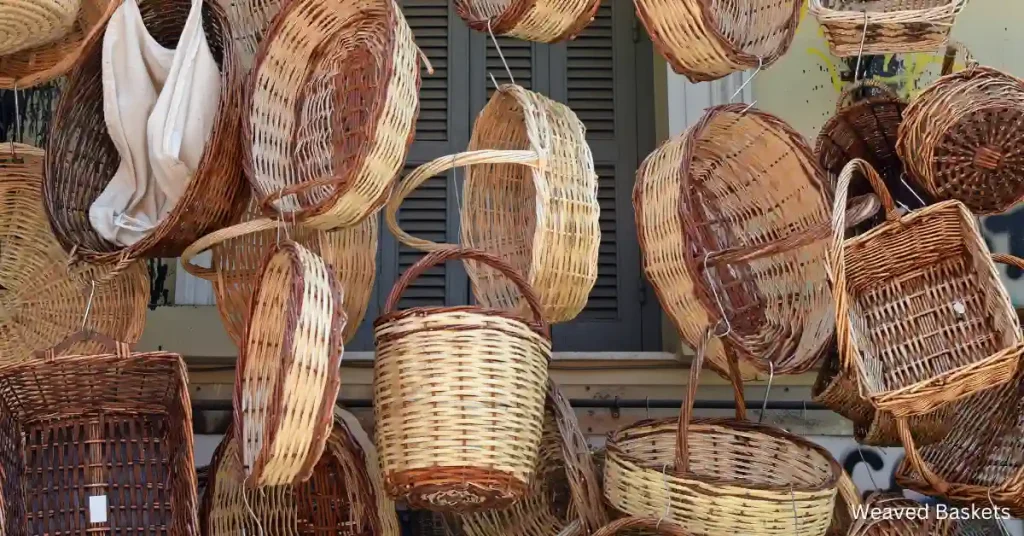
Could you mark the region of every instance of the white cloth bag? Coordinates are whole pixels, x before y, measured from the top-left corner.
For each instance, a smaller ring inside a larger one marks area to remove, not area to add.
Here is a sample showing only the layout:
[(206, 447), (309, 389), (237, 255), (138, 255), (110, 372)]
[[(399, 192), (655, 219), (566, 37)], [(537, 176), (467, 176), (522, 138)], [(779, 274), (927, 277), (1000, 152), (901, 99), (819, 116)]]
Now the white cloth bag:
[(104, 117), (109, 134), (121, 158), (118, 169), (108, 185), (89, 209), (90, 224), (103, 238), (119, 246), (129, 246), (145, 237), (173, 208), (182, 195), (197, 168), (216, 116), (220, 91), (220, 73), (202, 27), (202, 0), (194, 0), (177, 46), (174, 50), (163, 47), (152, 38), (145, 27), (136, 0), (125, 0), (111, 17), (105, 32), (102, 53), (102, 79), (104, 94)]

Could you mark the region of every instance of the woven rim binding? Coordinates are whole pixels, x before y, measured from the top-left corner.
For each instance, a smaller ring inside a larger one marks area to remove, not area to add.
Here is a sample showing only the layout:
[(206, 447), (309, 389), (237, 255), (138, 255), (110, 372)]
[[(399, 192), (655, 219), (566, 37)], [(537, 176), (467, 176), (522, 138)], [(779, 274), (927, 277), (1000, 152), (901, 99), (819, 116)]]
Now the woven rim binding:
[(573, 39), (593, 21), (601, 4), (601, 0), (455, 0), (455, 12), (474, 30), (513, 37), (524, 40), (545, 43), (555, 43)]
[[(822, 29), (831, 53), (837, 57), (932, 52), (946, 44), (956, 18), (966, 5), (968, 0), (891, 0), (884, 2), (847, 2), (843, 0), (809, 0), (809, 11), (817, 20)], [(869, 10), (873, 4), (882, 6), (880, 10)]]
[(651, 517), (628, 517), (614, 521), (594, 532), (592, 536), (614, 536), (620, 533), (620, 531), (632, 529), (645, 529), (661, 535), (670, 536), (691, 536), (691, 533), (687, 531), (681, 526), (669, 520)]

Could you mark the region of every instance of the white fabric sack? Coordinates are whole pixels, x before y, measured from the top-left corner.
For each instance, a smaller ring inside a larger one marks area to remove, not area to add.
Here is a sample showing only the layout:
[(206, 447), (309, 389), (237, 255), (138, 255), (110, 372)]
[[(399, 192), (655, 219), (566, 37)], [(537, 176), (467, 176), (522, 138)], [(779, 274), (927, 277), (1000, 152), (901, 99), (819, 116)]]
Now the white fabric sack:
[(125, 0), (111, 17), (105, 32), (102, 53), (102, 79), (104, 94), (104, 116), (109, 134), (121, 158), (118, 169), (108, 185), (89, 209), (90, 224), (103, 238), (119, 246), (129, 246), (145, 237), (173, 208), (182, 195), (197, 168), (216, 115), (220, 91), (220, 73), (202, 27), (202, 0), (194, 0), (176, 49), (165, 49), (151, 37), (145, 27), (136, 0)]

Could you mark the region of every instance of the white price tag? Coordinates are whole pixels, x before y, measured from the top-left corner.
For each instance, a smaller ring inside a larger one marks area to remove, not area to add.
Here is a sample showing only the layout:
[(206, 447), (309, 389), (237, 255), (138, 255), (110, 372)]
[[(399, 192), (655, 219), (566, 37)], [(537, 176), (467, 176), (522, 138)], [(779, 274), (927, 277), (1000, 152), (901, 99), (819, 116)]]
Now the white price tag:
[(107, 523), (107, 497), (104, 495), (100, 496), (89, 496), (89, 517), (90, 523)]

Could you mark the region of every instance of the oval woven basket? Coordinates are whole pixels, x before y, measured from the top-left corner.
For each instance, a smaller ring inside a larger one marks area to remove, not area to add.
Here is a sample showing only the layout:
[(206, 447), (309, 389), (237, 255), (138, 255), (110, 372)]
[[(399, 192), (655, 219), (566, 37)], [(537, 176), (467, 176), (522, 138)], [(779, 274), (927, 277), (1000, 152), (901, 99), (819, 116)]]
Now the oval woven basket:
[[(128, 344), (91, 331), (74, 332), (57, 345), (20, 364), (0, 367), (0, 500), (3, 508), (5, 534), (81, 534), (86, 527), (95, 534), (198, 534), (196, 473), (193, 456), (193, 429), (185, 363), (179, 355), (165, 352), (132, 353)], [(104, 347), (101, 353), (68, 356), (65, 352), (87, 340)], [(94, 504), (99, 504), (99, 516), (94, 515)]]
[(302, 484), (277, 486), (260, 489), (247, 489), (239, 451), (233, 430), (229, 429), (214, 453), (211, 463), (208, 490), (202, 500), (199, 516), (203, 536), (236, 536), (242, 534), (326, 534), (399, 536), (400, 532), (394, 503), (385, 497), (372, 443), (353, 415), (336, 407), (333, 426), (323, 455), (315, 465), (310, 479)]
[(1024, 350), (1020, 322), (993, 261), (1024, 267), (1024, 260), (1006, 255), (991, 255), (977, 226), (976, 218), (960, 203), (948, 200), (900, 217), (878, 174), (865, 161), (853, 160), (840, 176), (835, 203), (837, 210), (845, 205), (846, 193), (855, 173), (867, 179), (881, 198), (886, 212), (886, 223), (862, 235), (843, 241), (844, 214), (838, 211), (829, 261), (833, 275), (837, 341), (842, 367), (856, 372), (861, 394), (874, 406), (899, 418), (925, 414), (978, 391), (998, 386), (1012, 379)]
[(788, 50), (793, 41), (800, 18), (802, 2), (798, 0), (634, 0), (638, 17), (646, 28), (657, 51), (664, 57), (675, 72), (685, 76), (694, 83), (716, 80), (737, 71), (770, 66)]
[[(343, 310), (347, 319), (343, 334), (343, 342), (348, 342), (356, 333), (366, 312), (372, 293), (376, 270), (376, 256), (378, 245), (378, 218), (367, 218), (355, 226), (324, 231), (299, 226), (292, 228), (283, 222), (259, 217), (256, 205), (252, 203), (240, 224), (207, 235), (192, 244), (181, 255), (181, 265), (191, 274), (211, 282), (216, 296), (216, 304), (226, 330), (234, 343), (240, 347), (243, 332), (248, 321), (249, 303), (264, 259), (268, 250), (283, 239), (289, 238), (323, 259), (344, 291)], [(210, 267), (203, 267), (195, 262), (195, 257), (204, 251), (212, 251)]]
[[(413, 237), (399, 228), (396, 215), (402, 202), (414, 189), (433, 176), (466, 165), (461, 213), (461, 245), (498, 255), (524, 276), (540, 300), (546, 322), (554, 323), (572, 321), (584, 308), (597, 278), (601, 232), (599, 220), (598, 179), (582, 123), (568, 107), (516, 85), (503, 85), (496, 91), (475, 122), (468, 152), (442, 157), (417, 168), (406, 177), (388, 203), (384, 219), (399, 242), (419, 250), (434, 251), (452, 246)], [(495, 269), (481, 263), (467, 262), (466, 267), (476, 300), (484, 306), (528, 314), (528, 305), (518, 286)]]
[(292, 242), (284, 242), (268, 252), (250, 303), (249, 316), (237, 364), (234, 397), (234, 415), (247, 483), (256, 487), (301, 483), (308, 479), (323, 450), (332, 426), (332, 411), (340, 386), (340, 365), (343, 351), (341, 338), (346, 322), (342, 306), (342, 289), (321, 257)]
[[(197, 238), (237, 220), (249, 194), (241, 174), (239, 143), (239, 103), (240, 77), (225, 14), (212, 0), (203, 3), (204, 30), (212, 52), (222, 72), (222, 86), (217, 115), (198, 166), (180, 199), (149, 234), (131, 246), (121, 247), (106, 241), (93, 229), (88, 216), (90, 206), (107, 186), (119, 166), (120, 158), (107, 131), (103, 108), (103, 89), (101, 72), (103, 32), (98, 32), (85, 46), (82, 61), (70, 74), (50, 127), (43, 191), (49, 221), (61, 245), (74, 256), (90, 263), (124, 265), (137, 258), (176, 257)], [(144, 0), (138, 4), (148, 31), (162, 46), (175, 47), (192, 4), (190, 0)]]
[(863, 55), (900, 54), (918, 52), (934, 52), (946, 44), (957, 17), (966, 5), (968, 0), (809, 0), (809, 11), (817, 20), (822, 29), (832, 55), (840, 58)]
[(1024, 80), (995, 69), (979, 66), (969, 59), (965, 70), (942, 77), (919, 94), (904, 112), (904, 122), (900, 125), (897, 149), (911, 178), (937, 200), (959, 200), (976, 214), (998, 213), (1010, 209), (1024, 198), (1024, 162), (1018, 155), (1017, 137), (1024, 122)]
[(592, 534), (592, 536), (614, 536), (619, 534), (623, 531), (630, 531), (638, 529), (642, 529), (651, 533), (666, 536), (691, 536), (691, 533), (686, 531), (683, 527), (669, 520), (651, 517), (626, 517), (612, 522)]
[(598, 475), (590, 449), (579, 427), (575, 412), (556, 384), (549, 379), (543, 432), (537, 465), (528, 493), (522, 500), (505, 509), (471, 514), (461, 517), (461, 527), (467, 536), (587, 536), (608, 521), (604, 508)]
[(0, 5), (0, 20), (4, 26), (0, 30), (0, 56), (11, 54), (29, 48), (49, 43), (63, 37), (71, 31), (81, 4), (81, 0), (4, 0)]
[(545, 43), (555, 43), (575, 38), (594, 19), (602, 0), (455, 0), (455, 11), (474, 30), (513, 37), (524, 40)]
[[(535, 295), (523, 278), (499, 258), (477, 250), (452, 248), (429, 253), (402, 274), (390, 293), (382, 315), (375, 322), (376, 351), (374, 385), (376, 439), (388, 492), (393, 498), (406, 500), (411, 508), (466, 513), (509, 506), (526, 495), (538, 460), (551, 349), (550, 332)], [(397, 312), (398, 301), (412, 281), (427, 270), (448, 260), (472, 260), (490, 265), (519, 285), (531, 308), (533, 319), (529, 321), (512, 313), (478, 306), (419, 307)]]
[(609, 435), (605, 471), (605, 497), (614, 508), (629, 515), (647, 516), (674, 521), (691, 532), (706, 536), (734, 536), (739, 534), (824, 536), (832, 520), (841, 468), (824, 448), (782, 430), (746, 421), (741, 382), (732, 377), (736, 407), (736, 420), (693, 418), (693, 407), (707, 346), (712, 334), (710, 327), (702, 338), (690, 368), (690, 377), (680, 419), (644, 420), (616, 431)]
[[(110, 276), (110, 267), (86, 265), (68, 266), (66, 254), (51, 232), (43, 206), (42, 193), (44, 151), (22, 144), (5, 145), (0, 148), (3, 153), (0, 161), (0, 254), (0, 363), (9, 364), (23, 361), (31, 357), (33, 351), (55, 345), (68, 335), (84, 328), (94, 329), (130, 343), (138, 341), (144, 328), (149, 297), (149, 280), (147, 268), (141, 261), (132, 263), (118, 276)], [(74, 351), (84, 353), (99, 350), (95, 344), (84, 343)]]
[(289, 3), (274, 19), (257, 53), (243, 117), (246, 174), (265, 211), (322, 229), (354, 225), (379, 210), (385, 203), (411, 143), (419, 107), (419, 51), (399, 6), (392, 0), (353, 2), (341, 0), (296, 0)]

